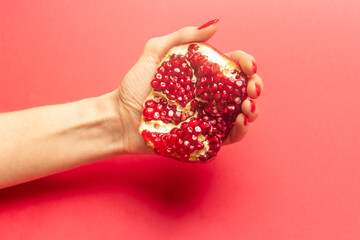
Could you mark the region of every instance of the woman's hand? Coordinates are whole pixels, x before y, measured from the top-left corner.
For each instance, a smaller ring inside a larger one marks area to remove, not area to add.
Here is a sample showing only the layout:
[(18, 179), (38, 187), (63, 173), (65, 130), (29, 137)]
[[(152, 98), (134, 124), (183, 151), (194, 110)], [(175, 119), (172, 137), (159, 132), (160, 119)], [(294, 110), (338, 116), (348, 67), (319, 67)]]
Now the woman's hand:
[[(142, 113), (142, 105), (151, 90), (150, 83), (159, 63), (171, 47), (191, 42), (199, 42), (206, 41), (216, 32), (217, 24), (213, 24), (199, 30), (195, 27), (187, 27), (166, 36), (152, 39), (148, 41), (142, 54), (138, 61), (126, 75), (120, 87), (115, 91), (101, 96), (63, 104), (46, 106), (14, 112), (0, 114), (0, 134), (2, 141), (0, 145), (0, 189), (6, 187), (71, 169), (80, 166), (126, 153), (139, 154), (150, 154), (154, 152), (145, 143), (138, 131)], [(258, 114), (258, 108), (253, 100), (259, 96), (263, 87), (263, 82), (256, 74), (256, 65), (253, 57), (241, 51), (233, 51), (227, 55), (239, 63), (242, 69), (249, 77), (247, 91), (249, 98), (242, 103), (242, 113), (237, 117), (236, 124), (225, 143), (231, 143), (241, 140), (245, 135), (248, 129), (247, 121), (254, 121)]]
[[(148, 147), (140, 134), (138, 130), (141, 118), (143, 107), (143, 102), (149, 94), (151, 90), (150, 83), (161, 60), (170, 49), (175, 46), (192, 42), (204, 42), (211, 38), (216, 32), (218, 25), (216, 23), (198, 31), (198, 27), (186, 27), (165, 36), (150, 39), (146, 44), (142, 54), (137, 62), (126, 75), (121, 85), (116, 92), (118, 99), (121, 119), (124, 131), (123, 134), (123, 143), (125, 148), (125, 152), (139, 154), (148, 154), (153, 153), (152, 149)], [(243, 102), (242, 107), (243, 113), (238, 116), (234, 127), (225, 142), (225, 144), (233, 143), (241, 140), (245, 135), (248, 130), (248, 122), (254, 121), (258, 115), (259, 110), (256, 104), (253, 100), (259, 96), (263, 89), (263, 83), (260, 77), (256, 74), (256, 63), (254, 57), (242, 51), (234, 51), (226, 54), (231, 58), (240, 64), (243, 71), (250, 77), (248, 84), (247, 91), (249, 98)]]

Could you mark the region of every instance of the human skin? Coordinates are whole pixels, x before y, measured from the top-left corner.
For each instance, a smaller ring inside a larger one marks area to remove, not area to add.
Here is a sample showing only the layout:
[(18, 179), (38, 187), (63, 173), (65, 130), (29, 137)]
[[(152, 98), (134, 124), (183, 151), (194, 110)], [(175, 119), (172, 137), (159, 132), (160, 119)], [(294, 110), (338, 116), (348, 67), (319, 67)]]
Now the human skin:
[[(213, 36), (219, 25), (215, 23), (200, 30), (196, 27), (186, 27), (168, 35), (151, 39), (146, 44), (142, 54), (134, 66), (129, 70), (118, 89), (105, 95), (64, 104), (40, 107), (14, 112), (0, 114), (0, 134), (1, 138), (0, 149), (0, 189), (67, 170), (122, 154), (154, 154), (152, 150), (148, 147), (138, 131), (144, 100), (151, 90), (150, 83), (159, 63), (168, 50), (174, 46), (191, 42), (205, 42)], [(248, 122), (254, 121), (258, 115), (259, 111), (257, 104), (251, 99), (256, 99), (263, 90), (263, 83), (261, 79), (256, 73), (256, 62), (252, 56), (242, 51), (234, 51), (226, 54), (231, 58), (239, 63), (242, 69), (249, 77), (247, 91), (249, 98), (243, 102), (242, 107), (243, 113), (238, 116), (235, 125), (225, 142), (227, 144), (238, 142), (245, 136), (249, 126)]]

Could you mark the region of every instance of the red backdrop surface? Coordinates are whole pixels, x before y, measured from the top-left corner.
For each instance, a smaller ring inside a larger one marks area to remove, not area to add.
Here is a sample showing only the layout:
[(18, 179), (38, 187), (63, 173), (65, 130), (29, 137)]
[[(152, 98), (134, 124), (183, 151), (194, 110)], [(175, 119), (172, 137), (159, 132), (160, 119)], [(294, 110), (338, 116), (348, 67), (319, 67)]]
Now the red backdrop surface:
[(277, 1), (258, 0), (254, 1), (160, 1), (94, 1), (13, 1), (1, 0), (0, 5), (0, 112), (4, 112), (50, 104), (62, 103), (103, 94), (115, 89), (140, 54), (147, 39), (166, 34), (186, 25), (199, 25), (215, 17), (221, 19), (218, 32), (209, 42), (222, 51), (242, 49), (254, 55), (258, 63), (258, 72), (265, 80), (265, 91), (258, 101), (261, 113), (257, 121), (251, 125), (248, 135), (242, 142), (222, 149), (216, 161), (201, 165), (185, 164), (155, 156), (122, 156), (10, 188), (0, 190), (0, 239), (247, 239), (360, 239), (360, 113), (359, 109), (360, 95), (360, 2), (347, 0)]

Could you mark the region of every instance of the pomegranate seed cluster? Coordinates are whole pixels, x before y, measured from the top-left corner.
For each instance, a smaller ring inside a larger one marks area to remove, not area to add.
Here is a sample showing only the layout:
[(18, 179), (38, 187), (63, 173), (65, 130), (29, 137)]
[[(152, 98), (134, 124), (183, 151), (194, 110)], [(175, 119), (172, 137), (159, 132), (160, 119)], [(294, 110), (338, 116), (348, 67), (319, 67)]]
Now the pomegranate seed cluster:
[(181, 56), (172, 55), (169, 61), (165, 61), (158, 69), (154, 79), (152, 80), (151, 85), (155, 91), (159, 91), (166, 95), (169, 100), (174, 101), (185, 107), (188, 102), (194, 98), (194, 93), (195, 85), (192, 81), (193, 73), (185, 59), (185, 57), (180, 55)]
[(144, 104), (143, 116), (140, 131), (147, 144), (158, 154), (186, 162), (201, 161), (206, 161), (215, 157), (233, 126), (237, 116), (241, 111), (241, 104), (246, 98), (247, 76), (241, 72), (238, 66), (231, 68), (231, 63), (224, 66), (218, 64), (225, 61), (210, 60), (208, 55), (216, 53), (217, 58), (226, 59), (225, 63), (232, 62), (209, 46), (201, 43), (195, 43), (188, 46), (186, 52), (176, 53), (171, 54), (158, 68), (154, 78), (151, 82), (152, 92)]

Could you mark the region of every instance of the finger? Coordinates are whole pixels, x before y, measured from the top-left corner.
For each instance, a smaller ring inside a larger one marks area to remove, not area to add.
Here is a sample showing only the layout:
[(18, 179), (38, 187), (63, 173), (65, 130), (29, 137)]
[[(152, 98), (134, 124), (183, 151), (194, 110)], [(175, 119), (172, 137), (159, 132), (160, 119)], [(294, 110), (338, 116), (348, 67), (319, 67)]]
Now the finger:
[(241, 107), (243, 112), (248, 118), (249, 122), (251, 122), (255, 120), (258, 116), (259, 112), (259, 109), (255, 101), (249, 98), (248, 98), (243, 102)]
[(248, 130), (248, 120), (247, 116), (242, 113), (237, 116), (234, 127), (233, 127), (225, 141), (224, 144), (229, 144), (233, 143), (238, 142), (244, 138)]
[(249, 54), (245, 52), (240, 50), (235, 50), (237, 51), (233, 51), (226, 54), (228, 56), (235, 61), (238, 62), (242, 70), (246, 75), (251, 76), (256, 73), (257, 69), (256, 61), (254, 57)]
[(250, 98), (255, 99), (259, 97), (263, 91), (264, 85), (264, 84), (260, 76), (256, 74), (253, 74), (249, 79), (247, 86), (247, 93)]
[(147, 43), (145, 47), (145, 52), (152, 52), (152, 53), (156, 52), (161, 57), (167, 53), (171, 48), (175, 46), (192, 42), (205, 42), (213, 36), (217, 30), (218, 26), (217, 22), (216, 22), (206, 27), (199, 30), (198, 31), (198, 27), (185, 27), (177, 31), (167, 35), (160, 37), (150, 39)]

